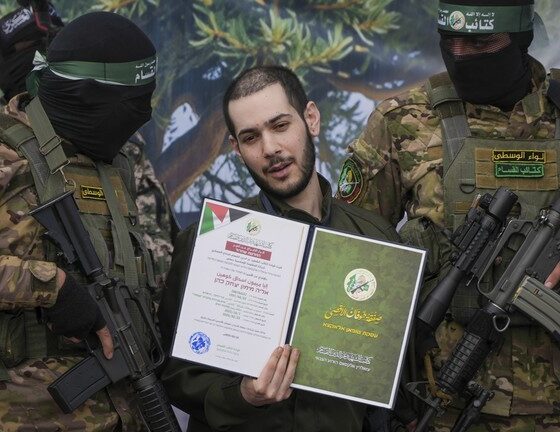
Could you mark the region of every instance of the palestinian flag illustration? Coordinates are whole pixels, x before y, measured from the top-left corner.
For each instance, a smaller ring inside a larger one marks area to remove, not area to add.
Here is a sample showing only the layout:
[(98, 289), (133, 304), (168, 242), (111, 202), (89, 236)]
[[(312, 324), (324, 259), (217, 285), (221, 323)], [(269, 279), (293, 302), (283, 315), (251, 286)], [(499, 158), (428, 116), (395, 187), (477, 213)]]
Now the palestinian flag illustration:
[(226, 225), (248, 214), (250, 212), (246, 212), (217, 203), (206, 202), (203, 211), (199, 234), (201, 235)]

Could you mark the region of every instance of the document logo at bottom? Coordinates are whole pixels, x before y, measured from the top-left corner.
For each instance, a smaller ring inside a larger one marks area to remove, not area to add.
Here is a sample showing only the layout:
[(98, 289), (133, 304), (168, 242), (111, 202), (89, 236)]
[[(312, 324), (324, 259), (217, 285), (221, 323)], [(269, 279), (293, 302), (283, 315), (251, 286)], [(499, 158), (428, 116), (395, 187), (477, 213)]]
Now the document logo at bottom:
[(190, 346), (193, 352), (197, 354), (202, 354), (207, 353), (209, 349), (211, 344), (211, 340), (205, 333), (201, 332), (196, 332), (190, 336), (189, 341)]

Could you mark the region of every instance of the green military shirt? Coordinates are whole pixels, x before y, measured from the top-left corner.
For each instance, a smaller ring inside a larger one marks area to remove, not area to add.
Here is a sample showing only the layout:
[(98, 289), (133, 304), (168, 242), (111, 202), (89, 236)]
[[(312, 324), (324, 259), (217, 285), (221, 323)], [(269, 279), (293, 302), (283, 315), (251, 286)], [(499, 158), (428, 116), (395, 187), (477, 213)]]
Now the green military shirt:
[[(347, 201), (384, 216), (396, 225), (405, 213), (410, 221), (429, 221), (426, 225), (426, 237), (432, 236), (435, 245), (429, 258), (428, 272), (438, 272), (446, 260), (449, 248), (439, 229), (444, 223), (443, 157), (441, 120), (431, 107), (426, 87), (422, 86), (381, 102), (369, 118), (367, 125), (359, 137), (349, 145), (350, 158), (344, 164), (339, 182), (338, 195)], [(536, 325), (514, 328), (507, 332), (504, 344), (490, 357), (482, 371), (482, 382), (497, 393), (483, 411), (505, 417), (514, 415), (539, 417), (538, 422), (554, 424), (560, 429), (560, 351), (543, 329)], [(489, 105), (476, 105), (465, 102), (464, 106), (472, 136), (491, 139), (553, 139), (555, 132), (555, 106), (547, 99), (548, 80), (543, 66), (532, 59), (533, 91), (516, 104), (510, 113)], [(439, 362), (449, 354), (462, 333), (461, 326), (445, 323), (437, 330), (442, 353)]]
[[(171, 358), (163, 374), (162, 379), (172, 403), (190, 414), (188, 432), (198, 432), (216, 430), (278, 432), (282, 431), (361, 432), (366, 406), (358, 403), (300, 390), (294, 390), (290, 398), (279, 403), (263, 407), (254, 407), (244, 400), (240, 391), (241, 376), (216, 370)], [(322, 210), (323, 220), (318, 220), (306, 212), (291, 207), (279, 200), (269, 197), (274, 212), (284, 217), (308, 223), (327, 226), (343, 231), (365, 235), (369, 237), (393, 241), (399, 241), (398, 236), (390, 224), (368, 212), (331, 197), (331, 190), (326, 180), (321, 177), (320, 181), (323, 194)], [(172, 263), (159, 314), (164, 343), (169, 346), (173, 335), (181, 297), (189, 267), (189, 261), (196, 234), (196, 226), (192, 226), (178, 236)], [(249, 209), (267, 212), (262, 200), (257, 196), (238, 204)]]

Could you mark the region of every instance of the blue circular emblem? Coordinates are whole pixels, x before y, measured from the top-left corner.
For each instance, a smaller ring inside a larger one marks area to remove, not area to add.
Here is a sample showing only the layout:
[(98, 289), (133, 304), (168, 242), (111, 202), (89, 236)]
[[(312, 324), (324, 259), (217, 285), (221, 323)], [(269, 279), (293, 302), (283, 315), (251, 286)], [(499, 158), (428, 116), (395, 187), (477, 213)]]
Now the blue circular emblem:
[(190, 346), (193, 352), (197, 354), (202, 354), (207, 353), (211, 344), (210, 338), (204, 333), (202, 332), (193, 333), (189, 339)]

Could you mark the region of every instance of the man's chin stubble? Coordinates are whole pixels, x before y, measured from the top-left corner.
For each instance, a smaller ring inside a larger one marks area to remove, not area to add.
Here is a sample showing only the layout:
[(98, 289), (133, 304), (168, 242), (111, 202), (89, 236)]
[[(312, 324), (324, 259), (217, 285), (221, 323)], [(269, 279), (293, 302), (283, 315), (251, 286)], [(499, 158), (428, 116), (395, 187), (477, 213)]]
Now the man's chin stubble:
[(265, 180), (262, 177), (254, 175), (256, 174), (250, 170), (249, 170), (252, 177), (258, 187), (266, 193), (279, 199), (288, 199), (292, 197), (297, 195), (304, 190), (307, 185), (309, 181), (305, 182), (305, 178), (302, 176), (295, 184), (289, 185), (284, 188), (276, 188), (272, 186)]

